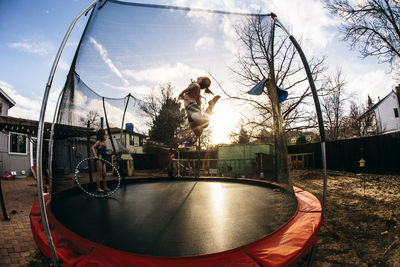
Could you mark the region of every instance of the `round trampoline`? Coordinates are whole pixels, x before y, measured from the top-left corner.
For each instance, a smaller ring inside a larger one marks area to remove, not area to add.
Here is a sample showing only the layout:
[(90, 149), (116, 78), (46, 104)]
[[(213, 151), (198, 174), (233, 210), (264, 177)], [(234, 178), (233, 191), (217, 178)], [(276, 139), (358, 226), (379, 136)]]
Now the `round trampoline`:
[[(289, 73), (298, 74), (300, 69), (293, 59), (299, 47), (293, 36), (289, 36), (274, 14), (253, 14), (133, 3), (127, 0), (95, 0), (72, 23), (56, 57), (46, 89), (39, 121), (36, 177), (42, 177), (43, 170), (48, 171), (50, 194), (43, 195), (42, 179), (38, 179), (38, 203), (34, 204), (30, 216), (34, 240), (45, 255), (68, 266), (292, 266), (312, 253), (322, 221), (322, 208), (318, 199), (311, 194), (293, 186), (290, 181), (286, 154), (278, 160), (276, 150), (285, 148), (284, 141), (280, 123), (272, 113), (282, 117), (280, 109), (290, 108), (293, 99), (302, 99), (302, 92), (286, 91), (284, 99), (278, 97), (280, 86), (297, 87)], [(88, 16), (55, 110), (51, 128), (44, 121), (47, 102), (51, 86), (58, 60), (75, 23), (84, 15)], [(241, 143), (240, 134), (247, 132), (237, 124), (253, 119), (252, 135), (260, 137), (260, 142)], [(265, 143), (270, 134), (282, 142)], [(48, 151), (43, 151), (43, 139), (49, 140)], [(230, 139), (240, 127), (239, 140)], [(324, 136), (322, 131), (321, 142), (324, 150)], [(310, 82), (314, 98), (315, 86)], [(275, 31), (276, 25), (284, 31)], [(302, 62), (306, 58), (299, 52)]]
[[(166, 262), (171, 265), (182, 264), (217, 265), (222, 262), (229, 264), (242, 263), (252, 265), (279, 266), (295, 263), (307, 254), (315, 243), (321, 222), (321, 207), (318, 200), (309, 193), (296, 188), (294, 196), (283, 187), (263, 181), (244, 179), (188, 179), (148, 178), (131, 180), (110, 198), (93, 198), (79, 190), (67, 190), (51, 201), (52, 209), (48, 209), (53, 238), (62, 260), (67, 266), (77, 264), (84, 266), (99, 262), (103, 265), (128, 266)], [(37, 204), (32, 210), (31, 217), (35, 240), (44, 251), (48, 251), (43, 231), (41, 229)]]

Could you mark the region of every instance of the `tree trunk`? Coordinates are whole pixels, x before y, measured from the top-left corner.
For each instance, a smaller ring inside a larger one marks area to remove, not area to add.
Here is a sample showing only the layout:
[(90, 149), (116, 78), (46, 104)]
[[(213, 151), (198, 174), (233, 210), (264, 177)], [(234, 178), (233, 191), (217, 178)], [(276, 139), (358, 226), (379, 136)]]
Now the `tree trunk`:
[(266, 85), (269, 97), (271, 101), (273, 117), (273, 127), (275, 158), (275, 176), (276, 182), (284, 184), (289, 184), (290, 181), (289, 174), (288, 157), (287, 140), (284, 128), (283, 119), (277, 94), (276, 86), (271, 80), (267, 80)]

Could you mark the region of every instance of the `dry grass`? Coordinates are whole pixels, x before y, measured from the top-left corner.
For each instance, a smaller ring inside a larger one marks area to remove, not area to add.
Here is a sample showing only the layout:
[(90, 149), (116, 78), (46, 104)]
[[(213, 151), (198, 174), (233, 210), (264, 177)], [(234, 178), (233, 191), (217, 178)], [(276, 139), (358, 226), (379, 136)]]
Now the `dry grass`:
[[(317, 248), (313, 266), (400, 266), (400, 176), (396, 176), (365, 174), (359, 175), (344, 172), (328, 171), (328, 181), (325, 214), (325, 222), (318, 238)], [(322, 200), (322, 172), (317, 170), (291, 170), (291, 176), (293, 184), (312, 193)]]

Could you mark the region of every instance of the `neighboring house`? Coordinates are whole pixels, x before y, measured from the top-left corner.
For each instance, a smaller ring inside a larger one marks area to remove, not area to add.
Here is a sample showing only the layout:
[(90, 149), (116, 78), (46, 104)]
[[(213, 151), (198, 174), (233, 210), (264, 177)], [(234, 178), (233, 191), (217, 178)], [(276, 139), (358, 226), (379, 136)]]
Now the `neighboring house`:
[(0, 116), (8, 116), (8, 110), (14, 106), (15, 106), (16, 102), (13, 100), (0, 88)]
[[(34, 145), (37, 132), (37, 121), (33, 121), (5, 116), (0, 116), (0, 160), (1, 176), (14, 170), (17, 174), (17, 176), (24, 176), (30, 173), (30, 168), (33, 164), (33, 156), (35, 148)], [(3, 96), (0, 91), (0, 99)]]
[(29, 173), (30, 169), (30, 136), (28, 132), (30, 128), (21, 126), (14, 118), (8, 117), (8, 110), (14, 106), (17, 103), (12, 99), (0, 88), (0, 160), (0, 166), (1, 176), (11, 171), (16, 171), (18, 175), (24, 175)]
[[(118, 152), (133, 154), (144, 154), (144, 146), (147, 140), (147, 136), (134, 132), (133, 129), (129, 130), (125, 129), (121, 130), (120, 128), (111, 128), (112, 137), (115, 142), (114, 144), (117, 151)], [(109, 139), (107, 139), (107, 145), (108, 149), (112, 149), (111, 144)]]
[[(7, 116), (0, 116), (0, 166), (2, 173), (14, 171), (17, 173), (17, 176), (21, 176), (30, 175), (31, 167), (36, 165), (36, 143), (37, 137), (38, 121), (18, 118)], [(73, 167), (78, 158), (78, 153), (82, 154), (81, 158), (87, 154), (79, 151), (86, 151), (82, 144), (83, 149), (74, 149), (80, 143), (84, 142), (79, 140), (86, 140), (88, 129), (85, 127), (75, 127), (63, 125), (55, 131), (60, 132), (69, 133), (75, 137), (69, 138), (68, 141), (63, 144), (64, 149), (63, 154), (69, 154), (64, 158), (66, 159), (55, 165), (62, 164), (64, 169)], [(51, 125), (50, 123), (45, 123), (44, 130), (43, 157), (47, 159), (48, 151), (48, 142), (50, 133)]]
[(373, 116), (372, 121), (375, 125), (377, 134), (381, 134), (393, 132), (400, 131), (400, 84), (386, 96), (376, 104), (370, 106), (366, 112), (360, 116), (360, 119), (370, 116)]
[[(8, 109), (12, 108), (16, 103), (0, 88), (0, 105), (1, 109), (0, 116), (0, 176), (13, 171), (17, 172), (17, 176), (24, 176), (29, 175), (31, 171), (31, 166), (36, 166), (36, 141), (37, 137), (38, 121), (12, 117), (8, 116)], [(91, 133), (90, 144), (95, 143), (95, 134), (94, 129), (83, 127), (77, 127), (65, 125), (60, 125), (56, 127), (55, 148), (59, 143), (63, 151), (58, 151), (59, 159), (57, 162), (53, 162), (53, 171), (71, 172), (79, 161), (88, 156), (87, 141), (87, 135)], [(126, 146), (120, 150), (129, 153), (143, 153), (143, 146), (146, 141), (146, 136), (131, 131), (123, 130), (123, 136)], [(43, 149), (44, 159), (48, 153), (48, 143), (51, 126), (51, 123), (45, 123), (44, 130), (44, 145)], [(120, 140), (120, 129), (112, 129), (113, 137)], [(70, 137), (65, 136), (57, 139), (57, 132), (66, 135), (70, 135)], [(110, 143), (108, 148), (112, 149)]]
[(311, 142), (312, 141), (313, 133), (311, 132), (291, 131), (293, 132), (288, 132), (288, 138), (289, 144), (296, 144), (298, 139), (301, 137), (304, 137), (307, 142)]

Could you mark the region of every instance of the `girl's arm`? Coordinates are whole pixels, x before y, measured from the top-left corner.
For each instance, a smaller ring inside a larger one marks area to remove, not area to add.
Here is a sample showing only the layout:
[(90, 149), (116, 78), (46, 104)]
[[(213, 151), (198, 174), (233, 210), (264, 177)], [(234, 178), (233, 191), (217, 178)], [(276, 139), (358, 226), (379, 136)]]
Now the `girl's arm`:
[(91, 151), (92, 151), (94, 157), (97, 158), (98, 156), (96, 153), (95, 149), (98, 145), (100, 142), (101, 141), (96, 141), (94, 145), (91, 147)]

